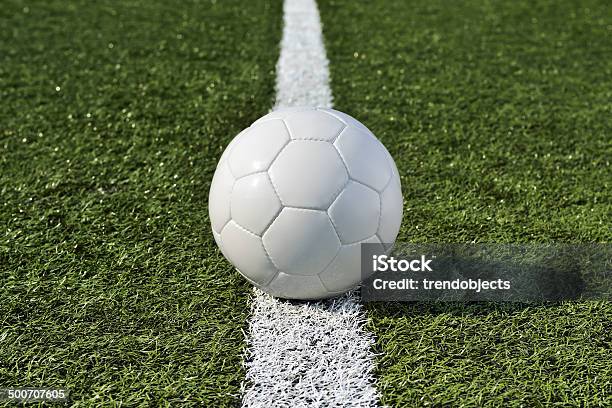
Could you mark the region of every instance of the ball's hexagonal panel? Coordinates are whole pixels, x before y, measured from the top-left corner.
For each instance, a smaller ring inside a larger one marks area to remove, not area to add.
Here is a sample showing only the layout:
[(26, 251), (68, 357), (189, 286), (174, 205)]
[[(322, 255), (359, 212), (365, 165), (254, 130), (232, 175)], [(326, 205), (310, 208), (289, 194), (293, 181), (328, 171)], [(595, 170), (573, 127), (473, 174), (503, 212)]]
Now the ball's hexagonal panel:
[(242, 228), (232, 220), (223, 229), (221, 233), (221, 239), (223, 252), (227, 259), (244, 275), (254, 282), (260, 285), (266, 285), (276, 275), (277, 271), (273, 264), (270, 261), (264, 249), (261, 239), (255, 235)]
[(230, 219), (230, 199), (234, 181), (233, 177), (226, 161), (221, 161), (218, 165), (214, 175), (209, 193), (209, 215), (214, 232), (220, 232), (223, 227)]
[(256, 120), (253, 124), (257, 124), (267, 120), (276, 119), (283, 119), (293, 113), (297, 112), (313, 110), (317, 109), (313, 107), (309, 107), (303, 106), (305, 107), (292, 107), (280, 108), (273, 111)]
[(354, 127), (349, 127), (343, 131), (334, 144), (337, 148), (347, 167), (351, 178), (367, 185), (380, 192), (386, 185), (391, 175), (391, 169), (384, 146), (372, 135)]
[(321, 211), (290, 208), (284, 208), (267, 230), (262, 237), (264, 245), (275, 265), (282, 271), (290, 275), (315, 275), (319, 273), (331, 262), (340, 246), (340, 242), (335, 232), (327, 213)]
[(231, 218), (241, 226), (257, 235), (261, 235), (265, 229), (270, 224), (281, 208), (281, 204), (271, 183), (267, 173), (258, 173), (241, 178), (236, 181), (231, 195)]
[(336, 117), (337, 117), (349, 126), (353, 126), (358, 128), (362, 130), (367, 133), (371, 133), (369, 129), (363, 124), (359, 121), (351, 116), (345, 113), (329, 108), (317, 108), (318, 110), (326, 112)]
[[(392, 180), (381, 194), (381, 216), (379, 228), (377, 234), (384, 244), (392, 244), (395, 240), (399, 231), (400, 225), (402, 220), (403, 204), (403, 199), (401, 190), (401, 186), (399, 181)], [(385, 245), (388, 249), (391, 245)]]
[(261, 287), (262, 290), (274, 296), (289, 299), (319, 299), (328, 297), (333, 295), (333, 293), (329, 293), (322, 284), (318, 276), (300, 276), (290, 275), (283, 272), (280, 272), (267, 287)]
[(269, 174), (283, 204), (287, 206), (321, 209), (326, 209), (348, 180), (348, 175), (339, 155), (332, 145), (326, 142), (314, 141), (294, 140), (289, 143), (278, 156), (270, 168)]
[(374, 235), (377, 231), (380, 214), (380, 201), (378, 192), (364, 185), (350, 180), (349, 182), (329, 208), (328, 213), (334, 225), (342, 243), (347, 244), (358, 242)]
[[(336, 257), (332, 262), (319, 276), (326, 289), (331, 292), (343, 292), (354, 288), (366, 277), (362, 277), (361, 268), (361, 243), (381, 244), (379, 239), (374, 236), (357, 243), (347, 245), (343, 245), (340, 249)], [(381, 253), (384, 251), (381, 245)]]
[(233, 145), (232, 149), (228, 157), (230, 168), (235, 178), (239, 178), (249, 174), (267, 170), (274, 159), (290, 139), (287, 129), (282, 120), (268, 120), (252, 126), (240, 134), (238, 138)]
[(346, 125), (336, 117), (320, 110), (303, 110), (305, 111), (292, 112), (284, 118), (289, 129), (290, 137), (295, 140), (316, 140), (333, 141), (340, 133)]

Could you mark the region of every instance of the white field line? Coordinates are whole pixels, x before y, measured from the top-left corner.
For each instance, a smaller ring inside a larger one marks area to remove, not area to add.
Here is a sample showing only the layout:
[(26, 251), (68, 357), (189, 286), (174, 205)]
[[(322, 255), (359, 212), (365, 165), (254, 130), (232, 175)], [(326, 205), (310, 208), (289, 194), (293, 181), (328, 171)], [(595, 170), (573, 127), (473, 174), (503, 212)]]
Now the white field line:
[[(246, 376), (243, 386), (242, 406), (259, 408), (268, 407), (378, 407), (378, 395), (373, 383), (374, 356), (371, 349), (374, 342), (374, 336), (363, 328), (366, 318), (354, 292), (339, 298), (317, 302), (302, 302), (278, 300), (255, 289), (252, 304), (252, 315), (247, 336), (247, 349), (245, 358)], [(323, 44), (320, 19), (315, 0), (284, 0), (284, 25), (280, 56), (277, 66), (277, 97), (275, 108), (298, 106), (332, 107), (332, 98), (329, 82), (328, 62)]]
[(332, 96), (329, 81), (328, 61), (323, 43), (322, 32), (319, 14), (315, 0), (284, 0), (284, 25), (281, 43), (281, 50), (276, 69), (277, 74), (276, 89), (276, 101), (275, 108), (298, 106), (312, 106), (332, 108)]

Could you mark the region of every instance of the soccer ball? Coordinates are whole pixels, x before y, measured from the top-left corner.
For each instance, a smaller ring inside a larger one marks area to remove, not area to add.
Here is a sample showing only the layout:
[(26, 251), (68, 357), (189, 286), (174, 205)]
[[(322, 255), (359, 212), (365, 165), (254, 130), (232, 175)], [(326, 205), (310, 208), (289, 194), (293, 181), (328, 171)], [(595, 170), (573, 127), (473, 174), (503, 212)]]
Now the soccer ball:
[(262, 290), (274, 296), (292, 299), (317, 299), (335, 296), (354, 288), (361, 282), (361, 243), (379, 244), (384, 252), (395, 240), (401, 223), (403, 202), (399, 175), (394, 162), (387, 150), (365, 126), (351, 116), (335, 110), (320, 108), (291, 108), (272, 112), (262, 117), (234, 138), (222, 155), (213, 177), (209, 199), (209, 211), (214, 237), (221, 251), (246, 279)]

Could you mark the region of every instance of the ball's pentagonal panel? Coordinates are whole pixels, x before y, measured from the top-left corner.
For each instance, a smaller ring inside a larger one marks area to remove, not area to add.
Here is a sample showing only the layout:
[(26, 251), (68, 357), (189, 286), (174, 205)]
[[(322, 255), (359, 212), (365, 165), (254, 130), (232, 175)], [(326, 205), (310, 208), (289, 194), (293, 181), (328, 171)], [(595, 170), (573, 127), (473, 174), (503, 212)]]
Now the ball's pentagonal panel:
[(228, 157), (230, 168), (235, 178), (239, 178), (249, 174), (267, 170), (274, 159), (290, 139), (287, 129), (282, 120), (268, 120), (252, 126), (238, 136), (240, 137), (233, 143), (232, 150)]
[(351, 178), (356, 180), (369, 186), (377, 191), (381, 191), (386, 185), (392, 173), (387, 157), (384, 146), (372, 135), (363, 131), (353, 127), (349, 127), (343, 131), (334, 144), (337, 148), (345, 162)]
[(319, 110), (324, 111), (337, 117), (349, 126), (355, 127), (362, 130), (367, 133), (371, 133), (369, 129), (364, 125), (360, 122), (351, 116), (339, 111), (333, 109), (327, 108), (318, 108)]
[(334, 257), (341, 244), (326, 213), (322, 211), (291, 208), (284, 208), (267, 230), (262, 237), (264, 245), (275, 265), (282, 271), (290, 275), (315, 275), (321, 272), (331, 261)]
[(283, 119), (291, 114), (296, 112), (307, 111), (311, 111), (317, 109), (312, 107), (287, 107), (285, 108), (280, 108), (273, 111), (265, 115), (254, 122), (256, 124), (269, 120), (274, 119)]
[(356, 182), (350, 181), (329, 208), (328, 213), (342, 243), (347, 244), (357, 242), (372, 236), (377, 232), (380, 214), (380, 203), (379, 194), (371, 188)]
[(274, 296), (290, 299), (317, 299), (327, 297), (334, 295), (326, 290), (318, 276), (297, 276), (280, 272), (267, 287), (262, 287), (261, 289)]
[(287, 206), (321, 209), (326, 209), (348, 180), (348, 175), (339, 155), (332, 145), (326, 142), (314, 141), (294, 140), (289, 143), (276, 159), (269, 170), (269, 174), (283, 204)]
[(337, 138), (341, 131), (346, 125), (336, 117), (321, 110), (304, 110), (302, 111), (292, 112), (285, 117), (285, 121), (289, 129), (291, 138), (295, 140), (315, 140), (332, 141)]
[(223, 229), (221, 233), (221, 239), (223, 247), (223, 253), (228, 259), (242, 274), (246, 276), (252, 281), (260, 285), (266, 285), (277, 273), (276, 269), (269, 259), (266, 253), (260, 238), (242, 228), (232, 220)]
[[(342, 292), (347, 291), (357, 286), (362, 281), (361, 262), (361, 243), (380, 244), (379, 239), (374, 236), (360, 242), (342, 246), (337, 255), (331, 263), (319, 276), (326, 289), (331, 292)], [(381, 253), (383, 252), (381, 247)]]
[(209, 196), (209, 215), (214, 232), (220, 232), (223, 227), (230, 219), (230, 199), (234, 181), (227, 162), (222, 160), (218, 165), (212, 180)]
[(398, 234), (402, 219), (403, 201), (400, 181), (393, 179), (381, 194), (381, 217), (379, 227), (377, 234), (383, 243), (388, 247), (394, 242)]
[(231, 197), (231, 216), (233, 220), (246, 229), (260, 236), (265, 229), (270, 224), (281, 208), (281, 203), (271, 183), (267, 173), (257, 173), (241, 178), (235, 182)]

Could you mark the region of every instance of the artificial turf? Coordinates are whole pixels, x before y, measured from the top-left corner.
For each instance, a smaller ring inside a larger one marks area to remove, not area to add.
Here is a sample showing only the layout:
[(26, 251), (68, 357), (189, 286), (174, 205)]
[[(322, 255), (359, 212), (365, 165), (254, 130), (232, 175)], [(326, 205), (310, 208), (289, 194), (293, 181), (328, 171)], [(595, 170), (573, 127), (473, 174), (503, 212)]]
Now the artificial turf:
[[(73, 405), (235, 405), (243, 374), (241, 364), (249, 287), (219, 254), (210, 234), (206, 206), (208, 189), (216, 161), (232, 136), (271, 107), (281, 21), (281, 2), (140, 1), (120, 2), (8, 1), (0, 9), (0, 376), (0, 386), (52, 386), (69, 388)], [(399, 166), (406, 202), (401, 241), (610, 242), (611, 73), (611, 10), (605, 2), (461, 2), (429, 1), (356, 3), (343, 0), (321, 0), (321, 8), (336, 107), (362, 119), (385, 143)], [(451, 405), (474, 406), (608, 406), (612, 404), (612, 308), (608, 302), (568, 303), (557, 305), (390, 305), (369, 307), (369, 327), (378, 337), (378, 386), (384, 403), (394, 406)]]
[[(358, 3), (347, 0), (323, 0), (319, 1), (330, 68), (335, 107), (359, 118), (380, 138), (394, 156), (401, 174), (405, 206), (399, 240), (420, 242), (610, 242), (612, 205), (610, 158), (612, 154), (612, 59), (612, 10), (606, 1), (473, 1), (415, 0), (408, 2), (379, 1)], [(376, 351), (380, 353), (376, 375), (383, 405), (399, 406), (612, 406), (612, 306), (607, 300), (540, 305), (446, 304), (369, 305), (369, 327), (377, 336)]]
[(282, 10), (279, 2), (131, 0), (127, 1), (9, 1), (0, 6), (0, 335), (0, 387), (67, 387), (74, 406), (145, 405), (179, 405), (230, 406), (236, 403), (243, 374), (241, 363), (250, 286), (224, 261), (212, 239), (207, 212), (207, 195), (214, 168), (222, 150), (235, 134), (269, 109), (274, 99), (274, 65), (278, 56)]

